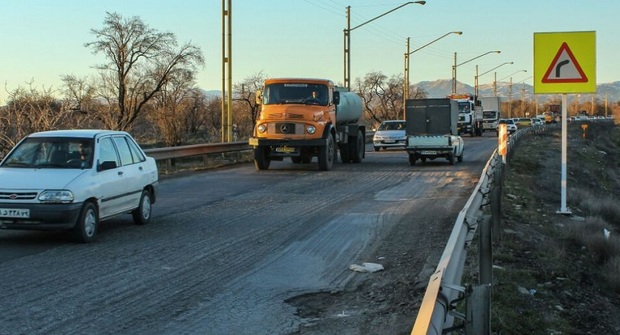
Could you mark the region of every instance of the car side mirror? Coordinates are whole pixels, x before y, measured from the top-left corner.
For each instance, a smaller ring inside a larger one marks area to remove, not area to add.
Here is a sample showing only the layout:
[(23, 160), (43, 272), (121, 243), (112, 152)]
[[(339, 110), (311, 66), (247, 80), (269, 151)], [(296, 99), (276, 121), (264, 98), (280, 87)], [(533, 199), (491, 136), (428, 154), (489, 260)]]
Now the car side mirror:
[(105, 161), (98, 165), (97, 171), (103, 171), (113, 169), (117, 167), (117, 165), (115, 161)]

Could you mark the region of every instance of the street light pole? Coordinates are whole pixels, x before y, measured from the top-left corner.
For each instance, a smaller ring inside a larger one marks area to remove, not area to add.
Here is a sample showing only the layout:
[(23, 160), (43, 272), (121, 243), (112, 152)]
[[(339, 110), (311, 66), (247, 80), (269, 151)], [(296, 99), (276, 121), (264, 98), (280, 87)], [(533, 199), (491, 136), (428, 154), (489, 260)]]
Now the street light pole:
[(403, 121), (405, 118), (405, 104), (407, 99), (409, 95), (410, 81), (410, 55), (430, 45), (451, 34), (461, 35), (463, 33), (460, 31), (453, 31), (447, 33), (420, 47), (410, 52), (410, 39), (411, 38), (407, 37), (407, 50), (404, 56), (404, 76), (403, 99)]
[(477, 98), (478, 94), (478, 81), (479, 77), (484, 75), (504, 65), (511, 64), (515, 63), (513, 62), (505, 62), (501, 64), (479, 75), (478, 72), (478, 66), (476, 65), (475, 85), (475, 95)]
[(382, 17), (401, 8), (410, 4), (416, 4), (425, 5), (426, 1), (409, 1), (367, 21), (364, 22), (352, 28), (350, 26), (350, 6), (346, 6), (347, 12), (347, 27), (344, 31), (344, 86), (350, 90), (350, 42), (350, 32), (364, 25)]
[(452, 76), (453, 74), (452, 83), (452, 93), (455, 94), (456, 92), (456, 86), (457, 81), (456, 76), (456, 69), (457, 67), (465, 64), (491, 53), (501, 53), (501, 51), (497, 50), (493, 51), (489, 51), (459, 64), (458, 65), (456, 61), (457, 59), (457, 54), (455, 51), (454, 56), (454, 64), (452, 68)]

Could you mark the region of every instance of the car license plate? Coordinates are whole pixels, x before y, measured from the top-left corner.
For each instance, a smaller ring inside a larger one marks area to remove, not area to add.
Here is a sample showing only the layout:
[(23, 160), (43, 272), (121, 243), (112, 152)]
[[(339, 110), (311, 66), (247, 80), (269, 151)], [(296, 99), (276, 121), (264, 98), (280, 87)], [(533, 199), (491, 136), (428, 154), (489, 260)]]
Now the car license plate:
[(278, 147), (276, 148), (276, 152), (283, 153), (292, 153), (296, 151), (297, 150), (293, 147), (281, 146), (283, 147)]
[(393, 144), (397, 142), (394, 140), (385, 140), (384, 143), (387, 144)]
[(0, 217), (7, 218), (29, 218), (30, 214), (29, 209), (20, 209), (4, 208), (0, 208)]
[(421, 154), (424, 155), (436, 155), (437, 153), (437, 151), (425, 150), (426, 151), (421, 151)]

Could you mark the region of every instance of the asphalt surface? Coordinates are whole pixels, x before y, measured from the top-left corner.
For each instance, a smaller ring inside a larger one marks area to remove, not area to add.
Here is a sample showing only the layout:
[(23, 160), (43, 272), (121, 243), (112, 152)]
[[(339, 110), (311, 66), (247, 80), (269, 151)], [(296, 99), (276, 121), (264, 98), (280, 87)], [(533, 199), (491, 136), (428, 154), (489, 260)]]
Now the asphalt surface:
[(445, 202), (443, 207), (458, 212), (496, 144), (494, 135), (481, 138), (466, 138), (465, 162), (450, 166), (443, 158), (411, 167), (403, 150), (368, 152), (362, 164), (336, 164), (333, 171), (320, 172), (315, 158), (311, 164), (294, 164), (289, 161), (273, 162), (269, 170), (257, 172), (251, 164), (180, 175), (162, 180), (152, 222), (145, 226), (134, 226), (129, 214), (103, 223), (96, 242), (89, 244), (77, 244), (64, 232), (0, 231), (0, 281), (3, 287), (0, 294), (0, 334), (289, 334), (297, 331), (303, 321), (285, 300), (309, 292), (339, 290), (353, 277), (348, 265), (361, 262), (360, 256), (387, 236), (393, 226), (415, 213), (433, 216), (433, 212), (421, 207), (433, 202)]

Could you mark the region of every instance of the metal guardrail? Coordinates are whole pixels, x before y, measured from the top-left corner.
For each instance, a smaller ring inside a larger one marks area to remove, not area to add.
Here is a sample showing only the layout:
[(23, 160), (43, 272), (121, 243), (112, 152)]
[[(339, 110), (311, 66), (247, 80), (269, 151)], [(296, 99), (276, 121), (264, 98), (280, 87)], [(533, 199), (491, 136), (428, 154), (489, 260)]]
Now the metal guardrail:
[(177, 161), (175, 160), (203, 156), (203, 161), (202, 165), (207, 168), (210, 156), (214, 154), (223, 154), (235, 152), (247, 151), (251, 149), (247, 141), (242, 142), (219, 143), (188, 145), (184, 146), (157, 148), (143, 150), (147, 155), (154, 158), (159, 163), (163, 161), (165, 165), (165, 171), (169, 172), (175, 170), (174, 166)]
[[(174, 161), (178, 159), (183, 159), (193, 157), (203, 156), (203, 166), (208, 166), (208, 155), (247, 151), (251, 150), (252, 148), (247, 141), (237, 141), (239, 142), (221, 143), (199, 144), (173, 147), (169, 147), (146, 149), (144, 151), (148, 156), (152, 157), (159, 162), (164, 162), (166, 171), (173, 171)], [(371, 143), (375, 132), (370, 131), (366, 133), (366, 143)]]
[[(490, 291), (492, 279), (491, 234), (499, 230), (499, 218), (501, 211), (501, 198), (503, 182), (504, 164), (496, 149), (482, 171), (481, 177), (472, 194), (459, 214), (435, 272), (431, 276), (411, 334), (415, 335), (444, 334), (464, 327), (467, 334), (490, 334)], [(480, 225), (480, 264), (479, 285), (472, 289), (463, 287), (461, 281), (467, 250)], [(553, 126), (534, 126), (519, 130), (508, 138), (508, 157), (510, 157), (520, 138), (527, 134), (547, 131)], [(467, 299), (467, 312), (461, 313), (456, 311), (456, 303)], [(455, 317), (464, 320), (463, 324), (455, 327), (454, 322)], [(490, 204), (489, 210), (483, 210)]]

